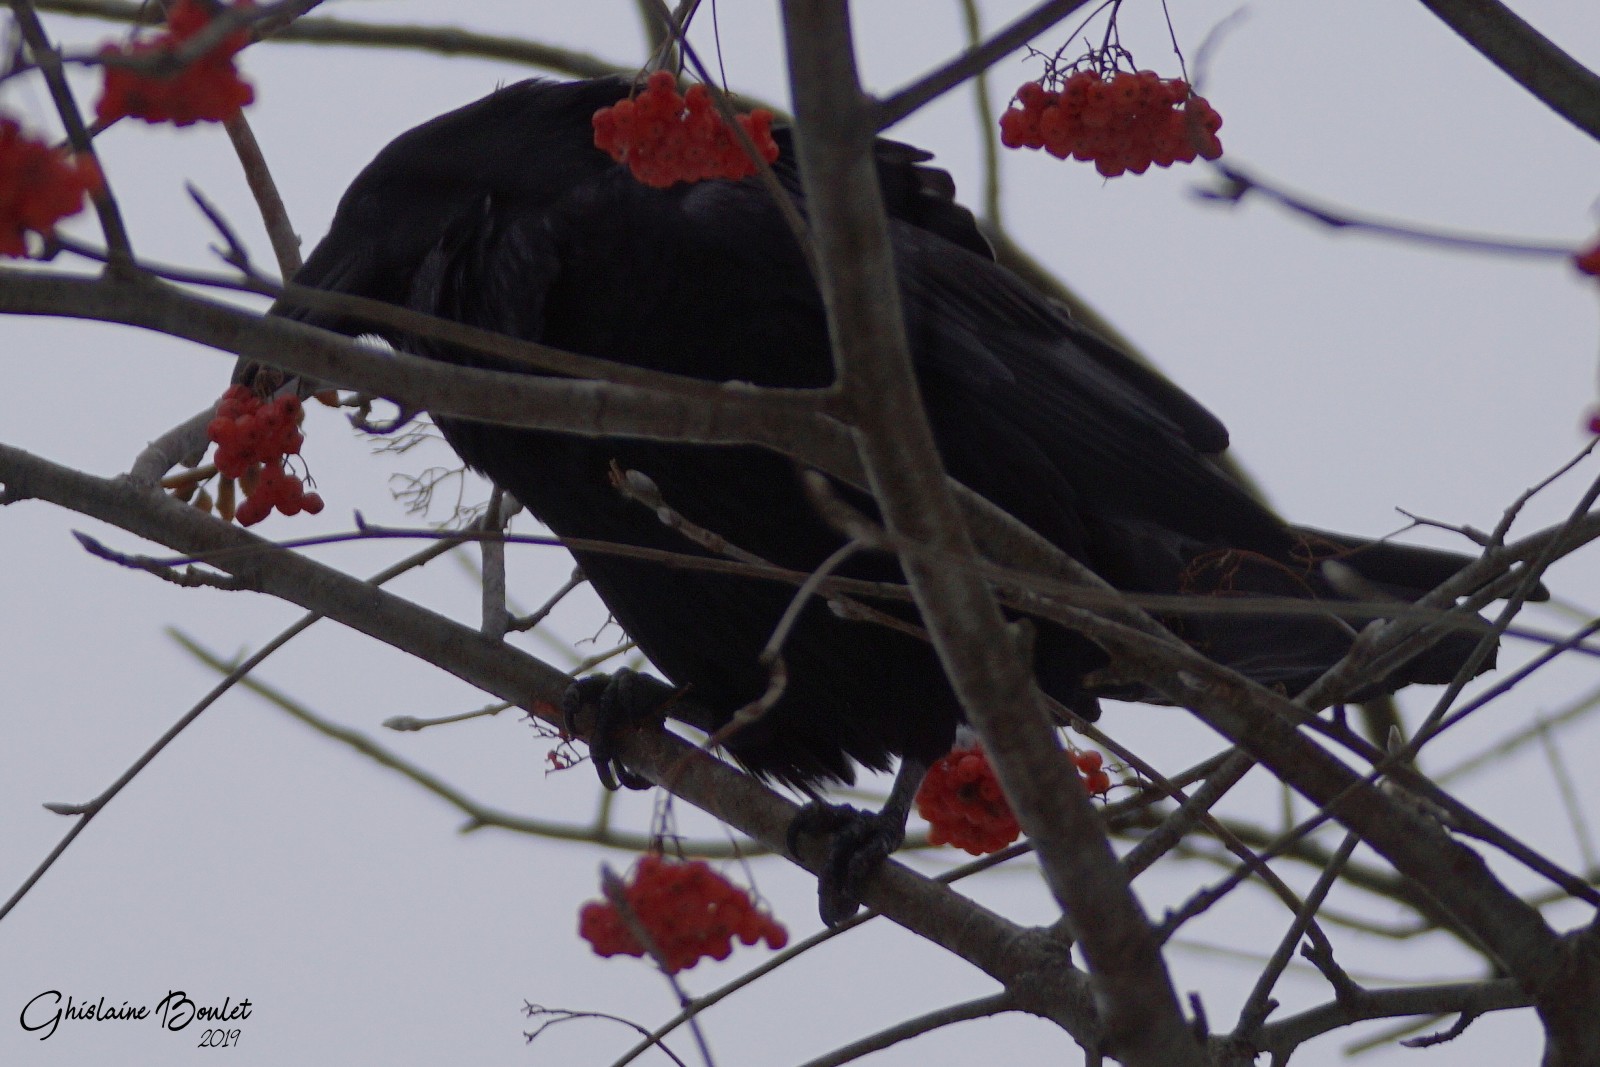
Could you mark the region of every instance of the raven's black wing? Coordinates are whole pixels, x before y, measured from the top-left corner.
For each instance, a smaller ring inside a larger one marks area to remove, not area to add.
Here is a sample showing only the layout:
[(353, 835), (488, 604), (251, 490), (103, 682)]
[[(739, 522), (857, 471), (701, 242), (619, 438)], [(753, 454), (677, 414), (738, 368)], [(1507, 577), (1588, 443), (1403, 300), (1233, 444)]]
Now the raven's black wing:
[[(645, 188), (593, 147), (590, 115), (628, 92), (621, 81), (517, 84), (401, 136), (355, 182), (298, 281), (375, 298), (572, 351), (695, 377), (789, 387), (824, 386), (834, 378), (822, 303), (793, 236), (760, 183), (715, 181), (663, 190)], [(953, 202), (949, 182), (915, 150), (886, 141), (877, 150), (913, 356), (940, 450), (951, 473), (1126, 590), (1331, 596), (1298, 536), (1215, 468), (1208, 457), (1227, 445), (1224, 427), (1196, 401), (1084, 330), (993, 262), (970, 214)], [(842, 543), (811, 509), (789, 459), (761, 449), (568, 436), (440, 418), (441, 429), (465, 459), (515, 495), (559, 535), (703, 554), (608, 486), (612, 463), (650, 475), (672, 506), (740, 547), (781, 566), (810, 572)], [(947, 748), (961, 712), (928, 645), (911, 635), (837, 615), (813, 600), (783, 646), (790, 681), (782, 700), (729, 745), (754, 770), (798, 781), (850, 776), (850, 760), (881, 768), (896, 754), (933, 758)], [(606, 552), (579, 552), (584, 571), (617, 619), (661, 670), (711, 712), (699, 725), (714, 729), (767, 688), (759, 653), (794, 592), (785, 584), (674, 567)], [(1351, 631), (1336, 620), (1225, 617), (1183, 627), (1200, 648), (1264, 681), (1301, 686), (1346, 649)], [(1039, 643), (1040, 682), (1059, 698), (1092, 711), (1082, 681), (1105, 657), (1083, 639), (1047, 625)], [(443, 360), (496, 367), (495, 360), (417, 337), (390, 336), (398, 345)], [(865, 554), (845, 562), (841, 574), (898, 581), (893, 558)], [(792, 196), (799, 193), (791, 152), (775, 169)], [(301, 315), (353, 333), (361, 323)]]

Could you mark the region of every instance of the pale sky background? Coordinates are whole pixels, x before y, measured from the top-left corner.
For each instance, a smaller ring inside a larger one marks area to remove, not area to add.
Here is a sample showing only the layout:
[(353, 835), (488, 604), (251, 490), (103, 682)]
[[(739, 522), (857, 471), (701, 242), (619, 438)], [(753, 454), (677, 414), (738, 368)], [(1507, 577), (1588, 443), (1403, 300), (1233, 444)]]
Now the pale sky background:
[[(597, 893), (598, 864), (627, 865), (629, 855), (488, 831), (458, 836), (459, 816), (439, 801), (241, 690), (218, 703), (113, 802), (0, 927), (0, 1063), (338, 1062), (608, 1065), (635, 1037), (612, 1022), (568, 1022), (525, 1048), (521, 1002), (616, 1013), (653, 1027), (676, 1010), (666, 983), (639, 961), (597, 959), (575, 934), (577, 908)], [(1230, 211), (1194, 199), (1209, 176), (1195, 167), (1103, 182), (1089, 166), (1006, 152), (1005, 209), (1013, 234), (1229, 424), (1237, 453), (1290, 519), (1375, 536), (1404, 524), (1395, 508), (1489, 529), (1509, 502), (1576, 452), (1596, 392), (1597, 286), (1562, 262), (1451, 254), (1318, 229), (1260, 201)], [(1518, 89), (1415, 2), (1177, 3), (1171, 14), (1190, 60), (1213, 25), (1242, 11), (1203, 72), (1230, 159), (1294, 188), (1351, 208), (1435, 225), (1577, 245), (1596, 231), (1600, 148)], [(129, 552), (148, 550), (131, 536), (37, 502), (0, 509), (0, 899), (10, 894), (70, 825), (40, 805), (95, 796), (216, 681), (164, 634), (176, 626), (222, 654), (257, 648), (301, 612), (253, 594), (182, 590), (87, 557), (68, 533), (81, 528)], [(0, 320), (0, 440), (103, 475), (124, 469), (144, 442), (212, 400), (225, 385), (233, 357), (155, 335), (65, 321)], [(495, 62), (281, 44), (249, 49), (241, 63), (259, 91), (250, 117), (309, 252), (350, 178), (396, 133), (533, 71)], [(542, 744), (514, 714), (401, 736), (378, 725), (390, 715), (440, 716), (481, 706), (487, 698), (435, 670), (324, 622), (270, 660), (259, 676), (494, 806), (545, 818), (587, 820), (597, 791), (588, 768), (546, 778)], [(881, 920), (793, 963), (702, 1017), (718, 1065), (793, 1065), (908, 1016), (995, 991), (991, 980)], [(179, 131), (124, 121), (99, 142), (141, 256), (211, 269), (211, 233), (183, 192), (190, 180), (224, 209), (264, 266), (272, 259), (225, 136), (215, 125)], [(512, 32), (634, 63), (643, 49), (632, 0), (438, 3), (328, 2), (326, 15)], [(329, 508), (316, 520), (271, 518), (258, 530), (277, 539), (348, 528), (353, 509), (380, 523), (407, 521), (386, 491), (389, 476), (450, 457), (381, 456), (320, 408), (309, 418), (307, 456)], [(147, 1023), (67, 1023), (45, 1043), (17, 1026), (22, 1004), (45, 989), (152, 1006), (171, 988), (207, 1003), (251, 999), (237, 1048), (195, 1051), (202, 1025), (170, 1035)], [(955, 0), (858, 0), (857, 34), (871, 88), (887, 92), (947, 57), (963, 39)], [(1582, 860), (1543, 761), (1525, 753), (1462, 786), (1468, 802), (1572, 868)], [(872, 1065), (1079, 1061), (1075, 1046), (1054, 1026), (1017, 1015), (951, 1028), (871, 1058)], [(1560, 664), (1441, 742), (1429, 766), (1441, 768), (1597, 685), (1593, 660)], [(775, 4), (723, 0), (719, 12), (729, 84), (774, 100), (786, 97)], [(1356, 1061), (1373, 1064), (1535, 1063), (1538, 1033), (1527, 1013), (1482, 1018), (1458, 1044), (1424, 1052), (1390, 1047)], [(935, 150), (972, 204), (982, 195), (971, 96), (959, 91), (890, 132)], [(1114, 705), (1102, 725), (1166, 770), (1180, 770), (1218, 744), (1178, 711)], [(1434, 978), (1474, 976), (1462, 954), (1441, 940), (1393, 941), (1338, 933), (1340, 960), (1355, 972)], [(1260, 892), (1244, 891), (1184, 932), (1189, 939), (1270, 952), (1289, 917)], [(1178, 949), (1170, 957), (1179, 994), (1198, 989), (1217, 1028), (1231, 1026), (1255, 967)], [(1600, 65), (1600, 7), (1587, 0), (1517, 0), (1515, 9), (1593, 68)], [(759, 887), (797, 938), (815, 931), (814, 882), (781, 859), (753, 863)], [(968, 885), (968, 891), (1020, 922), (1054, 918), (1026, 862)], [(444, 560), (396, 589), (473, 622), (477, 596), (463, 568)], [(516, 598), (531, 607), (566, 578), (571, 562), (553, 549), (513, 549)], [(1152, 0), (1133, 0), (1124, 11), (1124, 38), (1144, 66), (1176, 71)], [(1179, 864), (1136, 883), (1155, 915), (1218, 874)], [(1593, 462), (1529, 506), (1521, 532), (1560, 518), (1598, 471)], [(0, 106), (37, 127), (51, 122), (47, 95), (35, 79), (0, 86)], [(1591, 555), (1553, 571), (1556, 591), (1593, 610), (1600, 588)], [(1560, 737), (1591, 811), (1600, 791), (1586, 779), (1600, 733), (1590, 723)], [(318, 557), (365, 576), (414, 546), (326, 548)], [(749, 949), (683, 975), (690, 990), (708, 991), (764, 957)], [(1292, 971), (1279, 986), (1282, 1015), (1328, 1000), (1325, 982)], [(1226, 810), (1271, 820), (1278, 794), (1253, 777)], [(53, 32), (83, 50), (121, 32), (86, 20), (52, 19)], [(552, 623), (565, 639), (588, 638), (605, 616), (585, 599)], [(1305, 1046), (1296, 1065), (1343, 1063), (1340, 1047), (1380, 1023)], [(996, 106), (1039, 67), (1014, 59), (996, 71)], [(623, 818), (647, 825), (649, 797), (628, 796)], [(1024, 5), (985, 4), (990, 29)], [(717, 833), (680, 805), (684, 829)], [(711, 52), (709, 9), (693, 38)], [(681, 1031), (672, 1046), (691, 1061), (695, 1048)]]

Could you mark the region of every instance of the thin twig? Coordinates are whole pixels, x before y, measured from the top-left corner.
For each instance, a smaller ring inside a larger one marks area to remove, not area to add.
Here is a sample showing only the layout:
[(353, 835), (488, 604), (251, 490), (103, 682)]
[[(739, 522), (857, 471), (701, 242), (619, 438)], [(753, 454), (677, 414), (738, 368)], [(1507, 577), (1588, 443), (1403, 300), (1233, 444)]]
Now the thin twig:
[(546, 1030), (559, 1023), (583, 1019), (598, 1019), (618, 1023), (644, 1035), (650, 1047), (658, 1049), (679, 1067), (687, 1067), (683, 1060), (668, 1046), (658, 1039), (652, 1039), (648, 1030), (643, 1026), (628, 1019), (608, 1013), (592, 1011), (577, 1011), (549, 1008), (525, 1002), (524, 1009), (529, 1018), (545, 1015), (554, 1017), (545, 1020), (534, 1031), (523, 1033), (527, 1042), (532, 1043)]
[(1365, 1020), (1468, 1011), (1486, 1012), (1528, 1007), (1534, 998), (1512, 978), (1485, 981), (1378, 990), (1363, 990), (1358, 997), (1334, 1001), (1263, 1026), (1255, 1047), (1272, 1055), (1275, 1063), (1284, 1063), (1298, 1046), (1322, 1034)]
[[(607, 865), (601, 867), (601, 886), (606, 899), (613, 907), (634, 939), (643, 946), (676, 996), (681, 1006), (688, 1006), (693, 1000), (676, 977), (675, 972), (650, 930), (629, 901), (622, 880)], [(706, 1067), (714, 1067), (707, 1040), (697, 1018), (692, 1016), (688, 1020), (688, 1026)]]
[[(998, 116), (992, 107), (989, 72), (986, 68), (971, 80), (977, 128), (980, 132), (980, 143), (983, 154), (983, 220), (986, 225), (999, 229), (1004, 227), (1002, 215), (1000, 147), (998, 132)], [(978, 47), (982, 40), (981, 10), (976, 0), (960, 0), (969, 51)]]
[[(649, 1036), (613, 1063), (610, 1067), (624, 1067), (649, 1049), (653, 1041), (663, 1038), (693, 1015), (702, 1013), (727, 997), (751, 985), (768, 974), (798, 957), (880, 916), (880, 912), (868, 909), (832, 927), (825, 928), (769, 958), (745, 973), (709, 993), (697, 998), (672, 1019), (658, 1026)], [(1032, 851), (1024, 842), (955, 867), (934, 877), (936, 881), (950, 885)]]
[(384, 720), (381, 725), (388, 729), (400, 732), (415, 732), (436, 726), (453, 724), (474, 719), (495, 716), (515, 706), (510, 701), (499, 701), (475, 710), (425, 719), (409, 716), (394, 716)]
[(537, 628), (565, 598), (587, 581), (580, 567), (575, 567), (567, 581), (548, 598), (539, 608), (525, 616), (514, 618), (508, 623), (508, 630), (512, 632), (526, 632)]
[(1261, 196), (1295, 213), (1338, 231), (1358, 232), (1430, 246), (1498, 255), (1538, 258), (1570, 258), (1577, 250), (1574, 245), (1535, 242), (1467, 233), (1362, 215), (1349, 210), (1321, 203), (1250, 174), (1238, 166), (1228, 162), (1214, 162), (1210, 165), (1224, 178), (1224, 186), (1198, 190), (1195, 195), (1204, 200), (1237, 205), (1252, 195)]
[(119, 552), (110, 548), (91, 536), (76, 530), (74, 536), (85, 551), (98, 558), (130, 569), (141, 570), (165, 581), (183, 588), (210, 588), (229, 592), (258, 591), (257, 587), (248, 581), (239, 577), (202, 570), (192, 564), (181, 569), (141, 556)]
[[(396, 772), (466, 815), (462, 832), (493, 828), (552, 839), (598, 844), (634, 852), (648, 852), (656, 840), (652, 834), (635, 834), (613, 830), (597, 834), (592, 827), (517, 816), (482, 805), (452, 786), (360, 733), (324, 718), (275, 687), (256, 678), (241, 678), (237, 683), (323, 735), (343, 744), (378, 764)], [(172, 629), (171, 636), (189, 653), (214, 671), (236, 673), (238, 668), (188, 635)], [(759, 844), (733, 845), (713, 839), (685, 844), (698, 854), (712, 858), (765, 853)]]
[(1499, 764), (1523, 747), (1539, 741), (1542, 730), (1548, 727), (1558, 727), (1578, 720), (1600, 709), (1600, 686), (1596, 686), (1558, 711), (1548, 715), (1542, 715), (1532, 724), (1507, 735), (1479, 754), (1465, 759), (1434, 775), (1434, 780), (1443, 785), (1491, 765)]
[(1012, 22), (980, 45), (971, 48), (881, 101), (874, 110), (873, 119), (876, 128), (882, 130), (896, 124), (937, 97), (963, 83), (976, 74), (987, 69), (1093, 0), (1050, 0)]
[(224, 127), (239, 159), (248, 185), (258, 207), (278, 265), (281, 278), (292, 278), (301, 267), (300, 239), (294, 230), (264, 155), (243, 112), (224, 122)]
[(903, 1021), (805, 1062), (799, 1067), (841, 1067), (873, 1053), (952, 1024), (989, 1017), (1018, 1008), (1008, 991), (935, 1010)]
[(681, 20), (693, 14), (693, 5), (681, 5), (679, 14), (667, 10), (664, 0), (641, 0), (656, 10), (658, 18), (668, 30), (671, 39), (681, 50), (709, 92), (712, 100), (727, 129), (756, 169), (757, 179), (765, 189), (793, 237), (812, 277), (817, 277), (817, 262), (808, 224), (793, 200), (781, 185), (767, 160), (737, 118), (731, 98), (720, 86), (719, 80), (713, 77), (684, 33), (687, 23)]
[[(506, 606), (507, 589), (506, 574), (506, 540), (502, 537), (485, 537), (479, 544), (481, 559), (481, 615), (480, 632), (492, 640), (502, 640), (507, 633), (510, 616)], [(502, 533), (510, 516), (505, 513), (506, 494), (497, 486), (492, 490), (489, 502), (482, 516), (481, 525), (486, 532)]]
[[(6, 916), (54, 863), (91, 820), (173, 740), (209, 707), (265, 659), (321, 618), (320, 614), (310, 613), (281, 633), (245, 660), (226, 669), (226, 675), (211, 691), (180, 718), (106, 789), (86, 804), (72, 806), (70, 813), (80, 815), (78, 820), (53, 850), (0, 909), (0, 921)], [(369, 582), (379, 585), (409, 570), (427, 563), (453, 546), (445, 544), (431, 546), (374, 576)], [(51, 810), (63, 811), (62, 806), (56, 805)]]
[[(1254, 1032), (1265, 1020), (1277, 1003), (1271, 999), (1272, 991), (1284, 969), (1293, 958), (1294, 950), (1310, 926), (1327, 895), (1341, 875), (1345, 864), (1360, 841), (1359, 835), (1347, 834), (1332, 860), (1319, 877), (1312, 890), (1306, 897), (1302, 907), (1259, 976), (1240, 1012), (1235, 1034), (1243, 1038)], [(1345, 992), (1336, 987), (1336, 992)]]
[[(275, 43), (328, 45), (412, 50), (445, 55), (493, 59), (545, 69), (576, 77), (589, 78), (630, 74), (633, 69), (586, 53), (516, 37), (486, 34), (449, 26), (393, 25), (316, 16), (300, 18), (285, 26), (271, 28), (267, 39)], [(145, 24), (159, 23), (159, 10), (136, 0), (36, 0), (35, 6), (41, 10), (64, 15)]]
[(1573, 831), (1584, 871), (1594, 870), (1600, 863), (1597, 859), (1591, 833), (1575, 783), (1551, 731), (1547, 719), (1540, 715), (1537, 724), (1539, 737), (1560, 797)]

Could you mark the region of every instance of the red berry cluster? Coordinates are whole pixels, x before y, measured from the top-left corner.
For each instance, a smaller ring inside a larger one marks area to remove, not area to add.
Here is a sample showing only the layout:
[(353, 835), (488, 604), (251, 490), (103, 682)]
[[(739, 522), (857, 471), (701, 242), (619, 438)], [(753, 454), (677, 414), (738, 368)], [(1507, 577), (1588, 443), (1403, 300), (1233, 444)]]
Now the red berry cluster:
[(1104, 78), (1097, 70), (1079, 70), (1066, 78), (1059, 91), (1051, 91), (1038, 82), (1024, 83), (1016, 94), (1017, 107), (1009, 108), (1000, 120), (1001, 142), (1011, 148), (1042, 148), (1058, 158), (1093, 162), (1104, 177), (1116, 177), (1127, 171), (1142, 175), (1152, 163), (1163, 167), (1197, 158), (1217, 159), (1223, 151), (1216, 134), (1223, 120), (1204, 98), (1194, 94), (1184, 78), (1164, 79), (1152, 71), (1114, 72)]
[[(124, 117), (141, 118), (150, 123), (171, 122), (181, 127), (200, 121), (223, 121), (234, 116), (255, 98), (252, 86), (241, 78), (232, 58), (249, 43), (249, 31), (242, 29), (225, 36), (215, 47), (170, 77), (156, 77), (125, 66), (106, 65), (104, 89), (97, 105), (97, 119), (103, 126)], [(210, 24), (212, 12), (197, 0), (179, 0), (170, 7), (166, 31), (150, 39), (103, 47), (101, 58), (126, 59), (151, 57), (164, 52), (170, 53)], [(251, 0), (238, 0), (237, 8), (252, 7)]]
[(975, 747), (954, 749), (934, 764), (924, 779), (916, 798), (918, 814), (930, 824), (930, 844), (950, 844), (973, 855), (992, 854), (1020, 837), (1020, 827), (1005, 797), (984, 751)]
[[(757, 168), (714, 106), (705, 84), (694, 84), (680, 97), (673, 74), (660, 70), (649, 77), (646, 88), (635, 97), (598, 110), (592, 118), (595, 145), (620, 163), (627, 163), (637, 181), (656, 188), (666, 188), (678, 182), (692, 182), (716, 178), (739, 179), (755, 174)], [(771, 135), (772, 113), (758, 109), (736, 119), (768, 164), (776, 160), (780, 151)]]
[[(728, 882), (702, 861), (678, 862), (653, 854), (642, 857), (623, 891), (628, 904), (662, 954), (668, 972), (675, 973), (693, 966), (704, 956), (723, 961), (730, 955), (734, 936), (747, 946), (763, 940), (771, 950), (785, 947), (789, 936), (782, 925), (755, 908), (746, 892)], [(599, 956), (627, 955), (642, 956), (646, 953), (615, 906), (606, 900), (588, 902), (580, 912), (579, 932)]]
[[(931, 767), (916, 796), (917, 813), (930, 824), (930, 844), (950, 844), (973, 855), (984, 855), (1008, 846), (1020, 836), (1020, 828), (984, 751), (975, 746), (954, 749)], [(1089, 793), (1103, 797), (1112, 784), (1099, 752), (1071, 750), (1069, 754)]]
[(31, 231), (47, 236), (52, 233), (56, 222), (81, 210), (85, 194), (97, 192), (102, 186), (101, 174), (92, 159), (65, 155), (42, 142), (22, 135), (20, 123), (0, 115), (0, 255), (19, 257), (27, 255), (24, 233)]
[(325, 506), (320, 494), (305, 491), (301, 478), (285, 469), (285, 457), (299, 454), (304, 440), (299, 428), (304, 413), (298, 396), (286, 395), (269, 402), (257, 397), (247, 386), (235, 384), (226, 391), (207, 430), (209, 439), (218, 446), (213, 462), (224, 479), (238, 479), (248, 495), (235, 514), (240, 524), (248, 527), (266, 518), (274, 508), (291, 516), (303, 511), (315, 515)]

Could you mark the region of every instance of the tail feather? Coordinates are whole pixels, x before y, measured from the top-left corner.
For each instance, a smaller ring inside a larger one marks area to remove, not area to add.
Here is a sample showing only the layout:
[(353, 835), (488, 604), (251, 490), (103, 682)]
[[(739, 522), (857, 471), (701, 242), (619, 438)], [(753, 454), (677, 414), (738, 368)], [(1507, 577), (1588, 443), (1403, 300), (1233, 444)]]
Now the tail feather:
[[(1127, 560), (1136, 563), (1149, 589), (1171, 582), (1169, 568), (1181, 560), (1176, 582), (1165, 586), (1198, 597), (1216, 598), (1227, 610), (1168, 615), (1165, 622), (1197, 651), (1255, 681), (1291, 695), (1301, 692), (1347, 654), (1359, 631), (1378, 615), (1341, 613), (1339, 605), (1360, 601), (1414, 602), (1473, 562), (1471, 556), (1440, 550), (1292, 526), (1286, 544), (1263, 551), (1202, 545), (1173, 539), (1127, 538), (1121, 543)], [(1488, 625), (1481, 618), (1469, 617), (1433, 645), (1350, 696), (1354, 700), (1366, 700), (1414, 684), (1444, 684), (1453, 680), (1469, 661)], [(1084, 669), (1084, 653), (1061, 656), (1071, 648), (1059, 641), (1045, 641), (1040, 648), (1062, 657), (1068, 667), (1059, 679), (1041, 668), (1041, 680), (1057, 699), (1082, 695), (1160, 703), (1163, 698), (1141, 685), (1118, 684)], [(1244, 610), (1250, 602), (1267, 596), (1326, 604), (1328, 612)], [(1328, 578), (1329, 561), (1350, 568), (1365, 588), (1355, 591)], [(1056, 693), (1051, 688), (1073, 689), (1068, 679), (1082, 680), (1078, 693)], [(1477, 666), (1478, 673), (1493, 667), (1493, 653)]]
[[(1322, 546), (1323, 558), (1335, 559), (1349, 566), (1363, 579), (1402, 599), (1414, 600), (1451, 578), (1475, 560), (1472, 556), (1451, 551), (1405, 544), (1386, 540), (1374, 540), (1304, 527), (1291, 527), (1292, 532), (1298, 541), (1309, 546)], [(1536, 601), (1548, 600), (1548, 591), (1541, 583), (1530, 598)]]

